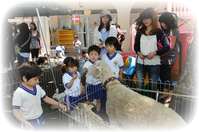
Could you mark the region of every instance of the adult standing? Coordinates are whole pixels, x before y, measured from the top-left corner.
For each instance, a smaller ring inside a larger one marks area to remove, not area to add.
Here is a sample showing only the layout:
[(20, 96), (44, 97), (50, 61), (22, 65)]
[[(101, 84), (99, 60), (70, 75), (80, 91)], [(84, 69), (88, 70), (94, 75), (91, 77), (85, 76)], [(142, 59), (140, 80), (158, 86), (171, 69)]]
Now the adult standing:
[[(113, 25), (111, 25), (112, 17), (110, 11), (104, 9), (104, 11), (103, 9), (100, 15), (100, 25), (95, 28), (94, 33), (94, 43), (100, 47), (101, 49), (100, 57), (98, 59), (102, 60), (101, 59), (102, 55), (106, 53), (107, 53), (107, 51), (105, 47), (105, 41), (108, 37), (113, 36), (111, 37), (116, 37), (117, 33), (116, 31), (116, 27)], [(103, 111), (105, 109), (106, 103), (106, 90), (103, 90), (103, 95), (104, 95), (102, 99), (100, 100), (101, 104), (100, 111)]]
[(116, 27), (112, 25), (111, 24), (110, 22), (112, 21), (112, 17), (110, 11), (106, 10), (102, 10), (101, 14), (100, 15), (100, 25), (95, 28), (94, 33), (94, 43), (100, 47), (101, 49), (101, 53), (99, 59), (101, 59), (102, 55), (106, 53), (107, 53), (107, 51), (105, 47), (105, 40), (109, 37), (111, 36), (116, 37), (117, 33), (116, 31)]
[[(166, 33), (160, 29), (158, 29), (158, 23), (155, 11), (151, 8), (146, 8), (140, 15), (136, 21), (136, 28), (137, 32), (136, 37), (134, 48), (138, 56), (137, 58), (136, 69), (136, 74), (137, 80), (142, 82), (137, 82), (137, 87), (140, 88), (144, 88), (144, 80), (147, 71), (149, 76), (150, 82), (150, 88), (155, 91), (157, 90), (157, 86), (156, 88), (152, 83), (157, 81), (160, 73), (160, 55), (161, 55), (169, 51), (170, 49), (168, 40), (166, 36), (162, 36)], [(162, 42), (163, 48), (160, 50), (158, 50), (157, 43), (162, 37)], [(156, 100), (156, 94), (152, 94), (152, 98)]]
[(16, 26), (13, 22), (12, 27), (12, 37), (14, 38), (17, 33), (18, 33), (17, 30)]
[[(176, 55), (178, 52), (178, 44), (180, 41), (180, 35), (177, 26), (175, 22), (175, 20), (172, 14), (168, 12), (165, 12), (160, 16), (159, 21), (161, 25), (162, 30), (166, 33), (167, 36), (171, 38), (171, 50), (168, 54), (163, 57), (161, 57), (160, 75), (160, 80), (161, 78), (162, 83), (168, 83), (172, 85), (166, 85), (164, 88), (164, 92), (168, 92), (172, 93), (173, 91), (174, 85), (173, 87), (171, 76), (171, 70), (172, 66), (177, 60)], [(166, 98), (165, 99), (165, 103), (169, 102), (171, 100), (172, 96), (173, 95), (163, 95), (159, 98), (162, 99)]]
[(38, 31), (35, 23), (33, 22), (31, 22), (30, 25), (31, 33), (30, 31), (31, 35), (31, 39), (30, 48), (32, 57), (32, 61), (36, 62), (37, 60), (38, 62), (38, 58), (40, 46), (40, 35), (39, 31)]
[(8, 95), (9, 93), (9, 88), (6, 86), (9, 84), (8, 79), (8, 75), (10, 74), (7, 72), (12, 70), (12, 67), (11, 62), (15, 60), (15, 54), (13, 42), (12, 35), (12, 29), (11, 25), (6, 18), (4, 18), (3, 14), (0, 14), (0, 75), (2, 79), (3, 89), (4, 96)]
[(30, 51), (30, 47), (31, 37), (30, 37), (28, 25), (25, 23), (21, 23), (20, 28), (20, 32), (19, 36), (15, 39), (14, 43), (17, 43), (19, 48), (20, 48), (20, 50), (17, 57), (18, 59), (18, 66), (21, 66), (24, 62), (29, 61)]
[(117, 49), (117, 51), (123, 51), (122, 46), (122, 44), (125, 39), (126, 30), (122, 31), (119, 24), (117, 24), (116, 27), (117, 34), (118, 44), (119, 42)]

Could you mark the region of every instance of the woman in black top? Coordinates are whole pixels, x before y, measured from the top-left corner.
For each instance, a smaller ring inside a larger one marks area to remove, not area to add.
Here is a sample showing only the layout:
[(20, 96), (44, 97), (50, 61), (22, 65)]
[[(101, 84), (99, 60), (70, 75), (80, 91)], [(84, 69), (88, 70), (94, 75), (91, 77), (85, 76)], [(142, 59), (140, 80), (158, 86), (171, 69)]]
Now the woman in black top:
[(15, 39), (14, 43), (17, 43), (19, 47), (20, 48), (21, 48), (18, 54), (18, 66), (23, 65), (21, 64), (27, 61), (29, 61), (30, 51), (30, 43), (31, 41), (29, 32), (28, 25), (26, 23), (22, 23), (20, 26), (20, 33), (16, 40)]

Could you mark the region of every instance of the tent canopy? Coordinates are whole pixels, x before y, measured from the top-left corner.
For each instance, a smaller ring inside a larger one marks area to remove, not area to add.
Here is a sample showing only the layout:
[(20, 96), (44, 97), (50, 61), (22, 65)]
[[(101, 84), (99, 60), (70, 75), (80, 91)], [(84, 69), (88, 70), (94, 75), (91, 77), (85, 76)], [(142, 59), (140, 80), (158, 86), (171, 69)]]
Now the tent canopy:
[(7, 18), (22, 17), (30, 17), (37, 16), (36, 10), (34, 9), (38, 8), (40, 16), (45, 16), (62, 15), (72, 15), (72, 9), (68, 7), (62, 5), (53, 1), (44, 1), (38, 2), (40, 1), (36, 1), (32, 2), (24, 2), (17, 4), (12, 7), (6, 12), (6, 16)]

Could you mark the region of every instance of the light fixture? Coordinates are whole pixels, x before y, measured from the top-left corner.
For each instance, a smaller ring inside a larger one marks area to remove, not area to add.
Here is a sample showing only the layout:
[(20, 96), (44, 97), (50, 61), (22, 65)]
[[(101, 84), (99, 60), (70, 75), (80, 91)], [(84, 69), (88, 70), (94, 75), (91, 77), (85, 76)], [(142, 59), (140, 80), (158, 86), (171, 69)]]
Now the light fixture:
[(79, 2), (79, 7), (82, 8), (83, 8), (83, 3), (80, 3), (80, 0), (76, 0)]

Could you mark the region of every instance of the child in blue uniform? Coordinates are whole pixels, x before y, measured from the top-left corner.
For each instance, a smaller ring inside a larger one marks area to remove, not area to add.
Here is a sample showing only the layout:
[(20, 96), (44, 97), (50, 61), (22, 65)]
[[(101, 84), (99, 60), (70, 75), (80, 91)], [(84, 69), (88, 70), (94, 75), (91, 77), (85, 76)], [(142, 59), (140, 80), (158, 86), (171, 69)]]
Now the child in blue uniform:
[(83, 72), (86, 73), (86, 95), (88, 100), (93, 101), (95, 98), (97, 102), (96, 109), (97, 112), (95, 113), (99, 114), (101, 105), (100, 100), (103, 96), (103, 91), (102, 84), (99, 79), (94, 78), (91, 74), (87, 73), (88, 68), (96, 62), (100, 56), (101, 49), (97, 46), (95, 45), (93, 45), (88, 48), (88, 54), (90, 59), (86, 62), (85, 63), (83, 67)]
[(82, 94), (86, 93), (85, 92), (84, 88), (81, 82), (81, 78), (80, 74), (77, 70), (77, 69), (79, 66), (79, 62), (71, 57), (68, 57), (64, 59), (62, 69), (61, 67), (61, 71), (65, 74), (62, 77), (62, 81), (65, 88), (65, 92), (66, 96), (64, 100), (64, 101), (67, 105), (67, 109), (70, 111), (73, 111), (73, 108), (77, 106), (79, 104), (77, 103), (82, 103), (84, 102)]
[(117, 38), (113, 37), (110, 37), (106, 39), (105, 43), (106, 49), (109, 52), (105, 54), (102, 57), (102, 61), (103, 61), (109, 65), (111, 69), (115, 74), (115, 78), (116, 76), (120, 81), (121, 83), (122, 79), (123, 69), (124, 63), (121, 55), (116, 52), (116, 50), (118, 46), (118, 42)]
[(58, 102), (48, 97), (43, 89), (37, 84), (39, 81), (40, 76), (42, 71), (41, 70), (37, 64), (33, 62), (25, 62), (20, 66), (19, 71), (19, 72), (22, 82), (21, 84), (14, 93), (12, 104), (13, 108), (13, 113), (16, 118), (21, 122), (21, 128), (23, 129), (24, 127), (35, 130), (40, 130), (44, 128), (45, 128), (45, 124), (44, 120), (42, 116), (43, 111), (41, 105), (41, 98), (45, 102), (49, 104), (61, 107), (65, 112), (66, 110), (66, 106), (58, 103)]

